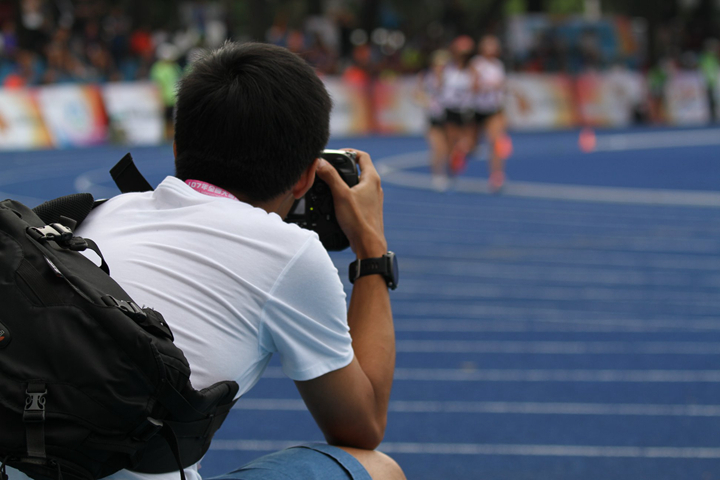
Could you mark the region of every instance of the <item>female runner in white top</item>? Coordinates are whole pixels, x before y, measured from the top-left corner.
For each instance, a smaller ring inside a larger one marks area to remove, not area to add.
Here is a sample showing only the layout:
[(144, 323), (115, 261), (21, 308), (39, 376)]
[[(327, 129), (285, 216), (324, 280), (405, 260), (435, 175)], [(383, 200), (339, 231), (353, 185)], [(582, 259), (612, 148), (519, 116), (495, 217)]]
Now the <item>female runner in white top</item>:
[(427, 124), (426, 139), (431, 151), (430, 163), (432, 174), (432, 185), (435, 190), (442, 191), (447, 190), (449, 182), (447, 172), (449, 151), (445, 128), (446, 111), (441, 99), (444, 81), (444, 70), (450, 59), (450, 53), (443, 49), (434, 51), (431, 57), (429, 69), (419, 74), (415, 95), (417, 100), (423, 107), (427, 116)]
[(468, 36), (463, 35), (455, 39), (450, 46), (452, 61), (445, 68), (443, 79), (443, 89), (442, 100), (446, 113), (446, 125), (445, 129), (450, 150), (450, 169), (453, 174), (459, 173), (464, 169), (467, 155), (474, 145), (474, 92), (477, 88), (477, 72), (470, 66), (470, 61), (474, 47), (474, 41)]
[(478, 50), (480, 54), (472, 60), (472, 66), (477, 75), (478, 87), (474, 96), (475, 112), (475, 136), (473, 145), (477, 144), (483, 134), (487, 138), (489, 149), (489, 184), (491, 192), (496, 192), (503, 186), (505, 178), (504, 169), (505, 158), (509, 155), (510, 144), (506, 132), (506, 123), (503, 111), (505, 96), (505, 67), (498, 57), (500, 52), (500, 43), (496, 36), (486, 35), (480, 41)]

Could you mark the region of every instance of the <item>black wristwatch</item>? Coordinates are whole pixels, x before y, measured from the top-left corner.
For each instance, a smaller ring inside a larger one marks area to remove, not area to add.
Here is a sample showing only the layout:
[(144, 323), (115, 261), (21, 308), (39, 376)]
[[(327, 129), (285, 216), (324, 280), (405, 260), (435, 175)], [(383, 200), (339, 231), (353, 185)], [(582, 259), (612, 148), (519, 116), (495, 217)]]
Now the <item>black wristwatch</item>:
[(379, 274), (383, 276), (387, 284), (388, 288), (392, 290), (396, 289), (398, 283), (399, 275), (397, 259), (394, 253), (389, 251), (387, 254), (377, 258), (359, 259), (353, 262), (349, 266), (349, 281), (354, 284), (356, 279), (366, 275)]

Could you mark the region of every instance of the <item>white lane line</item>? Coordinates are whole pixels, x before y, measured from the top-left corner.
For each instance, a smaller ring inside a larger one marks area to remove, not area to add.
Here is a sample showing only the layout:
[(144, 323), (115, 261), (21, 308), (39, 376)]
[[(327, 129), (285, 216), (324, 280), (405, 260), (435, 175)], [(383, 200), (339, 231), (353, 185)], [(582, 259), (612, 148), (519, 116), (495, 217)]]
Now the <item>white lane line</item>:
[(516, 254), (539, 251), (551, 248), (560, 248), (566, 251), (597, 251), (605, 253), (619, 252), (701, 254), (716, 255), (720, 244), (716, 238), (663, 238), (657, 236), (659, 229), (642, 237), (618, 236), (606, 231), (592, 232), (584, 232), (579, 229), (562, 232), (558, 230), (552, 233), (531, 233), (518, 230), (517, 223), (509, 229), (498, 229), (498, 233), (488, 231), (488, 227), (475, 229), (470, 226), (462, 229), (458, 226), (441, 228), (419, 228), (415, 225), (410, 228), (405, 228), (399, 225), (393, 225), (393, 229), (389, 234), (394, 241), (401, 241), (411, 245), (429, 243), (436, 245), (440, 243), (450, 244), (453, 248), (483, 245), (487, 247), (491, 246), (500, 251), (514, 249)]
[[(396, 368), (394, 377), (396, 381), (426, 381), (465, 382), (586, 382), (609, 383), (720, 383), (720, 370), (618, 370), (600, 369), (594, 370), (528, 369), (447, 369), (405, 368)], [(279, 367), (269, 367), (262, 377), (269, 378), (287, 378)]]
[(702, 129), (700, 130), (646, 132), (615, 134), (601, 134), (596, 136), (597, 144), (594, 151), (616, 151), (660, 149), (684, 147), (692, 147), (720, 145), (720, 129)]
[(401, 300), (397, 299), (392, 302), (397, 307), (395, 311), (406, 317), (464, 319), (468, 318), (475, 319), (489, 316), (493, 319), (519, 316), (525, 319), (539, 319), (561, 323), (569, 322), (582, 324), (587, 323), (601, 323), (619, 325), (628, 322), (637, 325), (664, 325), (671, 328), (681, 328), (686, 331), (707, 329), (717, 331), (720, 320), (716, 310), (701, 314), (692, 311), (687, 307), (680, 313), (665, 312), (659, 313), (649, 310), (654, 315), (663, 315), (659, 323), (649, 323), (653, 321), (633, 320), (633, 315), (646, 316), (648, 310), (644, 308), (629, 312), (600, 309), (587, 304), (584, 309), (547, 308), (540, 302), (529, 303), (522, 307), (514, 307), (502, 305), (493, 305), (487, 300), (470, 304), (457, 304), (435, 300), (419, 300), (415, 299)]
[(472, 320), (429, 319), (414, 318), (410, 319), (396, 318), (394, 324), (396, 332), (436, 332), (459, 333), (496, 332), (559, 332), (634, 333), (668, 333), (669, 331), (691, 333), (701, 331), (720, 331), (720, 321), (710, 320), (706, 321), (676, 320), (655, 321), (629, 320), (613, 320), (595, 319), (581, 320), (574, 318), (529, 318), (526, 316), (518, 318), (505, 318), (501, 321), (476, 319)]
[(592, 446), (570, 445), (517, 445), (497, 444), (431, 443), (389, 442), (381, 444), (379, 450), (389, 453), (449, 455), (477, 455), (575, 457), (632, 458), (650, 458), (715, 459), (720, 458), (720, 448), (694, 447), (645, 447), (623, 446)]
[[(720, 459), (720, 448), (698, 447), (656, 447), (610, 446), (554, 445), (484, 444), (458, 443), (383, 442), (378, 449), (386, 453), (446, 455), (524, 456), (569, 457), (634, 458)], [(219, 451), (274, 451), (308, 442), (300, 440), (229, 440), (215, 439), (209, 449)]]
[[(618, 187), (583, 186), (575, 185), (511, 181), (503, 189), (502, 195), (529, 198), (540, 198), (544, 199), (646, 205), (686, 206), (720, 208), (720, 193), (709, 191), (675, 190), (669, 189), (645, 189)], [(400, 186), (428, 190), (432, 189), (430, 174), (408, 171), (404, 169), (427, 165), (428, 151), (421, 151), (386, 157), (377, 162), (378, 170), (384, 182)], [(487, 179), (479, 178), (460, 177), (455, 180), (453, 188), (457, 192), (488, 194)]]
[(709, 307), (720, 311), (720, 299), (714, 290), (705, 293), (692, 290), (688, 287), (681, 287), (653, 292), (629, 290), (623, 287), (591, 286), (573, 285), (569, 286), (535, 287), (531, 285), (490, 285), (481, 281), (465, 282), (443, 282), (439, 286), (436, 278), (425, 278), (421, 280), (408, 279), (404, 282), (403, 289), (398, 291), (396, 297), (406, 297), (449, 300), (456, 299), (469, 299), (476, 300), (483, 299), (496, 300), (505, 299), (518, 300), (587, 302), (642, 303), (652, 302), (656, 304), (677, 305), (691, 305), (695, 307)]
[(69, 170), (88, 163), (87, 159), (76, 160), (68, 160), (68, 164), (61, 160), (56, 160), (45, 162), (41, 165), (35, 165), (31, 166), (23, 165), (20, 167), (11, 167), (3, 171), (3, 175), (0, 179), (0, 185), (10, 185), (21, 182), (37, 181), (52, 178), (62, 178), (68, 175)]
[(630, 285), (646, 287), (649, 283), (654, 287), (681, 287), (687, 285), (691, 279), (695, 284), (693, 288), (710, 286), (720, 288), (720, 275), (708, 275), (698, 282), (697, 275), (665, 275), (654, 272), (639, 272), (634, 269), (572, 267), (506, 264), (502, 265), (480, 260), (473, 261), (424, 259), (408, 256), (403, 259), (403, 274), (412, 273), (427, 276), (441, 275), (451, 277), (459, 276), (482, 280), (490, 280), (497, 284), (499, 280), (509, 280), (527, 282), (541, 282), (546, 284), (553, 282), (570, 284), (624, 286)]
[[(662, 228), (648, 229), (644, 236), (637, 236), (630, 226), (626, 230), (633, 235), (617, 235), (603, 229), (594, 232), (584, 231), (580, 228), (561, 231), (557, 229), (552, 233), (534, 232), (526, 237), (527, 231), (518, 231), (519, 222), (507, 228), (503, 227), (494, 228), (487, 225), (474, 227), (465, 221), (465, 227), (460, 227), (461, 221), (453, 226), (441, 226), (429, 228), (412, 225), (408, 227), (392, 222), (392, 230), (389, 234), (393, 240), (411, 244), (430, 242), (434, 244), (443, 243), (456, 247), (461, 246), (478, 246), (493, 247), (497, 250), (504, 249), (522, 249), (531, 252), (549, 248), (558, 248), (569, 250), (612, 252), (623, 251), (649, 253), (671, 253), (716, 255), (720, 247), (719, 239), (708, 236), (704, 238), (688, 236), (684, 238), (678, 237), (659, 237)], [(529, 225), (528, 230), (533, 230)]]
[(637, 206), (633, 207), (609, 208), (605, 205), (591, 205), (579, 203), (563, 203), (551, 202), (547, 203), (537, 202), (528, 205), (510, 204), (503, 203), (490, 205), (484, 202), (461, 203), (449, 196), (446, 201), (411, 201), (396, 199), (386, 205), (386, 215), (393, 215), (397, 216), (416, 211), (441, 214), (448, 211), (453, 215), (465, 218), (472, 216), (479, 219), (506, 217), (521, 219), (544, 220), (558, 222), (557, 217), (560, 213), (568, 224), (573, 224), (575, 219), (586, 222), (591, 218), (605, 225), (623, 227), (634, 222), (644, 225), (649, 225), (648, 212), (652, 213), (654, 219), (661, 220), (666, 227), (692, 227), (715, 232), (717, 225), (697, 225), (697, 222), (707, 218), (709, 212), (701, 210), (671, 209), (658, 210), (651, 207)]
[[(569, 403), (555, 402), (538, 402), (444, 401), (391, 401), (388, 408), (390, 412), (405, 413), (478, 413), (493, 414), (588, 415), (611, 416), (648, 416), (691, 417), (720, 417), (720, 405), (636, 404)], [(307, 411), (304, 401), (297, 399), (276, 399), (246, 398), (239, 400), (233, 408), (242, 410), (279, 411)]]
[(698, 342), (584, 342), (570, 341), (566, 342), (558, 341), (451, 341), (429, 340), (397, 340), (396, 347), (398, 352), (413, 353), (480, 353), (503, 354), (549, 354), (572, 355), (604, 354), (623, 355), (720, 355), (720, 343)]
[(477, 216), (483, 219), (491, 216), (536, 219), (542, 219), (546, 218), (551, 221), (559, 221), (554, 217), (560, 212), (568, 223), (572, 223), (575, 218), (581, 221), (588, 221), (588, 216), (600, 220), (605, 224), (623, 226), (634, 221), (644, 224), (648, 224), (648, 212), (653, 212), (653, 217), (666, 221), (668, 226), (693, 226), (695, 222), (707, 217), (708, 212), (701, 210), (688, 211), (684, 209), (664, 209), (660, 211), (649, 207), (638, 206), (629, 208), (609, 208), (604, 205), (589, 205), (585, 204), (548, 202), (549, 203), (536, 202), (528, 205), (515, 203), (488, 204), (484, 202), (463, 202), (450, 196), (444, 201), (430, 201), (423, 199), (412, 201), (400, 198), (396, 198), (386, 205), (388, 215), (401, 215), (407, 212), (419, 211), (433, 213), (440, 213), (450, 210), (452, 215), (466, 218), (470, 215)]
[(0, 191), (0, 200), (11, 199), (18, 201), (28, 206), (34, 206), (41, 203), (45, 200), (34, 197), (26, 196), (8, 192)]
[[(494, 245), (479, 249), (477, 245), (441, 245), (436, 241), (419, 239), (418, 233), (414, 242), (408, 241), (403, 247), (405, 254), (404, 258), (413, 259), (431, 258), (443, 261), (492, 262), (496, 264), (501, 261), (507, 262), (512, 260), (523, 261), (520, 268), (548, 268), (570, 266), (585, 269), (592, 275), (597, 268), (619, 268), (665, 270), (695, 270), (714, 273), (720, 271), (720, 262), (716, 255), (687, 255), (682, 253), (657, 251), (649, 252), (618, 251), (615, 249), (602, 251), (596, 247), (587, 250), (568, 242), (564, 248), (544, 247), (535, 247), (527, 245), (514, 245), (491, 239)], [(396, 236), (391, 232), (392, 238)]]
[(120, 190), (111, 183), (111, 177), (108, 169), (103, 168), (87, 171), (77, 176), (74, 182), (74, 187), (77, 192), (87, 192), (91, 193), (97, 198), (109, 198), (118, 194)]
[[(715, 223), (707, 224), (707, 229), (702, 228), (703, 220), (698, 220), (695, 226), (682, 227), (668, 225), (660, 219), (655, 224), (613, 225), (595, 219), (593, 223), (580, 221), (558, 222), (508, 216), (484, 215), (475, 215), (471, 218), (451, 215), (410, 214), (385, 215), (385, 217), (394, 230), (406, 234), (421, 231), (425, 234), (437, 234), (460, 233), (471, 234), (481, 239), (506, 239), (518, 241), (513, 232), (517, 232), (518, 226), (529, 227), (551, 227), (552, 229), (537, 229), (532, 238), (532, 244), (555, 244), (566, 239), (576, 239), (581, 236), (585, 243), (601, 234), (602, 246), (618, 245), (634, 247), (641, 247), (658, 245), (675, 247), (682, 246), (684, 250), (687, 243), (698, 245), (692, 249), (708, 245), (717, 245), (717, 231), (711, 230)], [(716, 218), (711, 218), (707, 222), (713, 222)], [(657, 236), (661, 230), (662, 237)]]
[(619, 383), (720, 383), (720, 370), (538, 370), (498, 369), (465, 370), (449, 369), (414, 369), (400, 368), (395, 371), (395, 380), (434, 381), (471, 382), (477, 381), (488, 382), (596, 382)]

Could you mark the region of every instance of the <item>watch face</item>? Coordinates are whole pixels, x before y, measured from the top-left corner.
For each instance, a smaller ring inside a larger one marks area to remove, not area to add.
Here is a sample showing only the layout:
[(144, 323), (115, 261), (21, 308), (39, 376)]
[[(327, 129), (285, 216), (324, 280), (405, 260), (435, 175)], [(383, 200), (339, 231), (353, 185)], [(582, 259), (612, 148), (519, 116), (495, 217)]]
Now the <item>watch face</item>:
[(392, 252), (388, 252), (388, 261), (390, 269), (390, 274), (392, 277), (392, 285), (389, 286), (393, 289), (397, 288), (399, 277), (399, 272), (398, 263), (396, 255)]

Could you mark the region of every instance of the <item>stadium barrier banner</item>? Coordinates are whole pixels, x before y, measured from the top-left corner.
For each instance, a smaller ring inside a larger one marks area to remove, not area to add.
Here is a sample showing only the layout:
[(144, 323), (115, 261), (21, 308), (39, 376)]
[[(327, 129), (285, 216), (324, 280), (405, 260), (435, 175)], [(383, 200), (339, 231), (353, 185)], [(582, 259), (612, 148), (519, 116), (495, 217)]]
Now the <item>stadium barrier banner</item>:
[(323, 77), (322, 79), (329, 94), (333, 101), (333, 108), (330, 121), (330, 131), (332, 136), (351, 136), (368, 134), (372, 129), (369, 96), (370, 88), (368, 84), (345, 82), (339, 77)]
[(89, 146), (102, 144), (107, 141), (107, 120), (99, 88), (94, 85), (53, 85), (37, 88), (37, 98), (41, 114), (51, 137), (53, 145), (60, 148), (79, 146)]
[[(101, 85), (55, 85), (26, 89), (0, 89), (0, 150), (98, 145), (110, 142), (134, 145), (152, 145), (164, 142), (164, 120), (162, 104), (156, 87), (150, 82), (123, 82)], [(525, 73), (508, 74), (505, 110), (510, 130), (569, 128), (583, 125), (617, 127), (630, 125), (648, 99), (647, 77), (637, 72), (619, 69), (600, 73), (587, 73), (574, 78), (564, 75)], [(380, 79), (374, 82), (360, 81), (339, 77), (322, 77), (334, 104), (330, 123), (331, 135), (338, 137), (371, 134), (422, 134), (427, 126), (425, 112), (415, 100), (416, 76), (407, 75)], [(710, 122), (708, 90), (700, 74), (694, 70), (675, 73), (665, 84), (664, 97), (668, 123), (676, 125), (696, 125)], [(715, 93), (718, 100), (716, 108), (720, 110), (720, 83)]]
[(110, 136), (113, 143), (133, 145), (156, 145), (162, 143), (165, 134), (164, 129), (163, 105), (157, 87), (151, 82), (116, 82), (102, 85), (102, 97), (110, 123)]
[(385, 134), (412, 134), (419, 135), (423, 134), (427, 126), (426, 115), (422, 107), (415, 98), (417, 79), (411, 76), (395, 76), (378, 80), (374, 86), (372, 99), (374, 108), (376, 133)]
[(0, 150), (21, 150), (47, 148), (51, 146), (51, 140), (31, 91), (27, 89), (0, 89)]
[(647, 87), (645, 79), (640, 73), (618, 68), (605, 73), (592, 72), (580, 75), (576, 79), (577, 103), (581, 125), (605, 127), (623, 127), (631, 125), (647, 98)]
[(570, 127), (576, 125), (576, 118), (572, 84), (571, 78), (563, 75), (537, 74), (514, 74), (507, 77), (507, 93), (505, 110), (509, 128), (514, 129), (545, 129)]
[(666, 114), (670, 123), (676, 125), (695, 125), (708, 123), (710, 119), (710, 113), (706, 85), (699, 72), (691, 71), (683, 71), (676, 73), (668, 79), (664, 89)]

